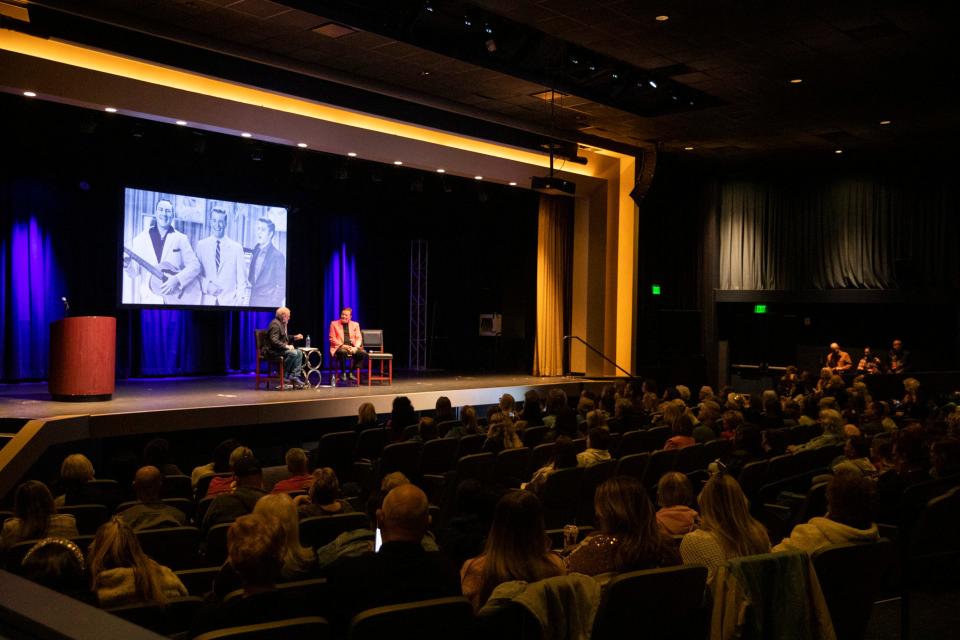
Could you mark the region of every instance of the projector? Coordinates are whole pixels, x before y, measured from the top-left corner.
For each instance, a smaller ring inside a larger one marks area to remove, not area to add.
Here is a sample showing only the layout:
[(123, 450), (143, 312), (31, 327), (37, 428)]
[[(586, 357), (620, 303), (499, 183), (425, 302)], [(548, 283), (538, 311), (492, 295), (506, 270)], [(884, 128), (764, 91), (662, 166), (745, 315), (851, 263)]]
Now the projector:
[(576, 184), (555, 176), (547, 176), (543, 177), (531, 177), (531, 189), (543, 193), (551, 195), (570, 196), (574, 195), (576, 188)]

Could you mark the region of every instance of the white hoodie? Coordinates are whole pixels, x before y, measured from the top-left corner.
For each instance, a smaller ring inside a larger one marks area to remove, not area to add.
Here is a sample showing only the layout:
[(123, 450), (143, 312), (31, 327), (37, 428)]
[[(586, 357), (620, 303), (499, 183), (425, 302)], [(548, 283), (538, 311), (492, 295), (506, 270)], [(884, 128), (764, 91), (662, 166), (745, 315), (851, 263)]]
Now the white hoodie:
[(868, 529), (859, 529), (822, 517), (816, 517), (804, 524), (796, 525), (790, 535), (773, 548), (773, 552), (798, 550), (811, 553), (820, 548), (836, 544), (873, 542), (879, 539), (879, 533), (876, 523), (872, 523)]

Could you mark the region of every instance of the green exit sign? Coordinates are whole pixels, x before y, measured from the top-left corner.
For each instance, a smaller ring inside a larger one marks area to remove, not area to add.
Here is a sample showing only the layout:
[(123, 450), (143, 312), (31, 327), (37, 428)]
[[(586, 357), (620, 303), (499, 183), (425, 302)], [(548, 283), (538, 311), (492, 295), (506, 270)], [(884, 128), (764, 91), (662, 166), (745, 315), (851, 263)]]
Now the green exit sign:
[(757, 314), (766, 314), (767, 312), (767, 306), (764, 304), (756, 304), (754, 307), (754, 313)]
[(661, 289), (660, 285), (654, 283), (651, 287), (651, 291), (652, 295), (657, 296), (661, 295)]

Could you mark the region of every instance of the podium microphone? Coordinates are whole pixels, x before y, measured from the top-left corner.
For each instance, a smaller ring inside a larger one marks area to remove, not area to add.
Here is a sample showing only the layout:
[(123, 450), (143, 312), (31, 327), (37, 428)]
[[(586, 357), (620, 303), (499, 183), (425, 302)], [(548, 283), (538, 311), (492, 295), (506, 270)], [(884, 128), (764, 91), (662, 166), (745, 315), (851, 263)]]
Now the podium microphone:
[(62, 296), (61, 299), (64, 305), (64, 310), (65, 316), (69, 315), (69, 304), (66, 296)]

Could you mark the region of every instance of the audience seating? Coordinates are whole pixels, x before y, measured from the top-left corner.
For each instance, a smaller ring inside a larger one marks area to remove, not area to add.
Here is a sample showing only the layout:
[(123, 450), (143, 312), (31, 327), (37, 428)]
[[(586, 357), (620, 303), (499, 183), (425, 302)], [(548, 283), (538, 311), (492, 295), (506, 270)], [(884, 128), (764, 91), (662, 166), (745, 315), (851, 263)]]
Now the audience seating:
[[(364, 348), (367, 352), (367, 381), (369, 387), (373, 381), (392, 383), (393, 363), (393, 354), (384, 351), (383, 329), (366, 329), (361, 331)], [(379, 368), (374, 371), (374, 362), (378, 362)]]
[(298, 637), (322, 640), (332, 637), (329, 624), (325, 618), (314, 616), (307, 616), (272, 622), (232, 627), (209, 632), (197, 636), (195, 640), (287, 640)]
[(647, 452), (651, 451), (647, 447), (644, 432), (637, 430), (624, 432), (622, 436), (619, 447), (619, 454), (621, 457), (634, 454)]
[(879, 592), (884, 574), (891, 566), (895, 547), (890, 541), (882, 539), (874, 543), (833, 545), (814, 552), (811, 558), (831, 616), (837, 640), (863, 640), (874, 602)]
[(587, 441), (585, 437), (581, 438), (577, 438), (573, 440), (574, 449), (577, 453), (581, 453), (585, 451), (587, 447)]
[[(283, 594), (285, 598), (294, 597), (298, 602), (313, 603), (324, 602), (329, 596), (327, 578), (315, 578), (303, 580), (284, 582), (277, 582), (276, 589)], [(243, 597), (244, 592), (242, 588), (230, 592), (224, 596), (223, 603), (225, 604), (235, 599)]]
[(109, 512), (106, 506), (102, 504), (84, 504), (80, 505), (68, 505), (57, 508), (59, 513), (73, 515), (76, 520), (78, 530), (81, 535), (95, 534), (98, 528), (109, 519)]
[(662, 449), (669, 438), (673, 435), (671, 426), (657, 426), (642, 432), (645, 445), (647, 451), (654, 451)]
[(232, 472), (225, 472), (221, 473), (216, 473), (203, 476), (198, 480), (195, 490), (194, 497), (198, 502), (202, 500), (206, 497), (211, 482), (214, 477), (229, 477), (233, 475)]
[(765, 480), (767, 484), (788, 478), (804, 471), (800, 466), (803, 461), (802, 457), (790, 453), (770, 458), (766, 473)]
[(461, 425), (461, 422), (458, 420), (448, 420), (437, 423), (437, 428), (438, 434), (440, 438), (444, 438), (453, 428)]
[(219, 565), (226, 561), (227, 557), (227, 533), (232, 523), (223, 523), (212, 526), (206, 536), (204, 551), (204, 563), (207, 565)]
[(196, 513), (194, 521), (198, 526), (202, 525), (205, 515), (216, 496), (203, 497), (197, 504)]
[(460, 444), (455, 439), (437, 438), (423, 444), (420, 456), (419, 475), (430, 474), (443, 474), (454, 468), (457, 460), (456, 456)]
[(550, 463), (554, 453), (555, 447), (555, 443), (552, 442), (540, 444), (532, 448), (530, 458), (528, 472), (528, 478), (532, 477), (533, 473)]
[(634, 629), (646, 640), (682, 640), (705, 637), (707, 617), (704, 609), (707, 569), (700, 565), (682, 565), (682, 566), (630, 572), (619, 574), (607, 583), (594, 622), (591, 638), (595, 640), (622, 640), (625, 630)]
[(161, 489), (161, 498), (193, 498), (193, 491), (190, 476), (184, 475), (169, 475), (163, 477)]
[(358, 436), (355, 454), (355, 459), (368, 460), (376, 460), (381, 456), (386, 440), (386, 434), (384, 428), (374, 428), (364, 429)]
[(189, 520), (195, 512), (195, 504), (193, 500), (188, 498), (175, 497), (171, 498), (163, 498), (162, 503), (172, 506), (180, 510)]
[(580, 486), (583, 480), (584, 468), (580, 467), (575, 467), (556, 470), (549, 475), (540, 493), (540, 498), (543, 505), (545, 523), (548, 528), (560, 527), (574, 522), (577, 508)]
[(519, 488), (521, 483), (529, 479), (528, 470), (531, 452), (526, 446), (512, 449), (507, 449), (497, 453), (489, 481), (496, 487), (509, 488)]
[[(280, 356), (273, 358), (266, 358), (263, 354), (268, 345), (267, 330), (255, 330), (256, 361), (255, 364), (255, 390), (259, 390), (261, 382), (265, 383), (267, 390), (272, 380), (278, 382), (281, 391), (285, 388), (284, 358)], [(263, 364), (267, 365), (266, 371), (263, 370)]]
[(706, 468), (708, 461), (706, 457), (704, 444), (699, 443), (679, 449), (677, 453), (677, 457), (675, 465), (675, 469), (682, 473), (687, 473)]
[(457, 462), (453, 475), (453, 489), (465, 480), (476, 480), (482, 484), (487, 483), (493, 470), (496, 459), (496, 455), (492, 453), (478, 453), (461, 457)]
[(315, 548), (323, 546), (331, 542), (339, 535), (347, 531), (370, 528), (370, 523), (366, 515), (362, 513), (347, 513), (328, 516), (314, 516), (301, 519), (299, 524), (301, 545)]
[(649, 491), (653, 492), (661, 476), (665, 473), (675, 469), (678, 454), (678, 450), (665, 450), (661, 449), (652, 452), (646, 469), (643, 483)]
[(418, 423), (405, 426), (403, 430), (402, 429), (401, 441), (407, 441), (419, 435), (419, 423)]
[(641, 453), (637, 453), (621, 456), (617, 462), (617, 467), (614, 475), (621, 475), (633, 477), (642, 482), (651, 455), (648, 451)]
[(386, 638), (416, 638), (420, 640), (447, 640), (451, 638), (464, 638), (470, 635), (473, 624), (473, 612), (469, 601), (461, 596), (444, 598), (380, 607), (365, 611), (355, 616), (351, 622), (348, 637), (352, 640), (382, 640)]
[(612, 475), (617, 465), (617, 460), (606, 460), (592, 465), (584, 469), (583, 478), (579, 491), (577, 513), (575, 517), (576, 525), (594, 525), (595, 516), (594, 499), (597, 488)]
[(105, 609), (110, 613), (137, 625), (168, 636), (186, 632), (203, 602), (201, 598), (194, 596), (186, 596), (168, 600), (164, 606), (153, 603), (138, 603)]
[(423, 443), (407, 441), (388, 445), (384, 447), (382, 455), (379, 461), (379, 469), (378, 480), (389, 473), (400, 471), (409, 478), (415, 478), (419, 468), (420, 454)]
[(753, 505), (758, 502), (759, 491), (765, 479), (768, 463), (767, 459), (748, 463), (743, 466), (737, 479), (744, 493)]
[(486, 436), (482, 434), (468, 434), (459, 439), (458, 459), (468, 455), (472, 455), (482, 452), (483, 447), (486, 440)]
[(316, 454), (316, 467), (329, 467), (333, 469), (341, 483), (351, 479), (355, 452), (358, 437), (355, 430), (326, 433), (321, 436)]
[(180, 527), (162, 528), (137, 531), (136, 535), (141, 547), (146, 554), (161, 564), (174, 570), (189, 569), (195, 567), (197, 563), (197, 552), (200, 540), (199, 530), (195, 527), (189, 526)]
[(537, 426), (533, 427), (527, 427), (522, 434), (522, 441), (525, 447), (532, 449), (542, 443), (549, 430), (549, 428), (545, 426)]
[(608, 450), (611, 454), (612, 457), (617, 458), (619, 457), (620, 444), (622, 436), (623, 435), (619, 433), (615, 433), (611, 432), (609, 435), (609, 443)]
[(86, 505), (90, 504), (103, 505), (110, 511), (113, 511), (118, 504), (123, 501), (124, 491), (116, 480), (110, 479), (93, 479), (83, 484), (79, 493), (82, 501), (78, 502), (72, 502), (69, 495), (67, 506), (76, 505)]
[(213, 590), (213, 583), (221, 569), (220, 565), (207, 567), (178, 570), (174, 572), (187, 589), (189, 595), (202, 597)]
[(707, 464), (718, 459), (725, 459), (734, 449), (734, 441), (722, 438), (717, 439), (704, 443), (704, 455)]

